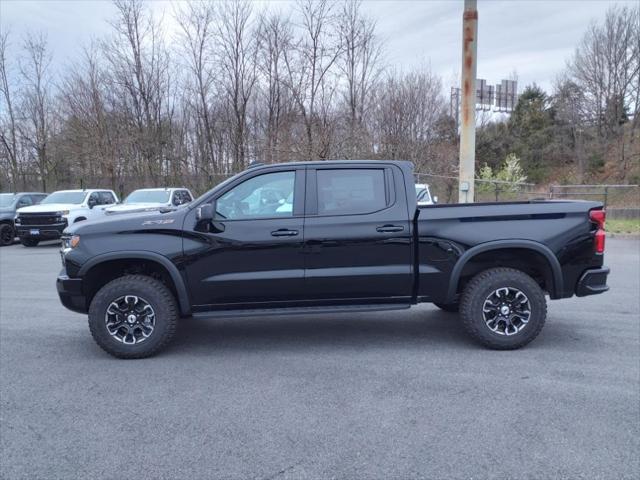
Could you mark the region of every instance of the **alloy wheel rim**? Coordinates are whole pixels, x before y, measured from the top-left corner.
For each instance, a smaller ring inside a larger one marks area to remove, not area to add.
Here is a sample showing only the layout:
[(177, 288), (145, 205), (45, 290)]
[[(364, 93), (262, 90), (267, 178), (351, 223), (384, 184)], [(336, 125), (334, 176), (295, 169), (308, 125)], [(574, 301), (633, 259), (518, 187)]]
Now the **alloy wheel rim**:
[(531, 305), (527, 296), (520, 290), (514, 287), (501, 287), (490, 293), (486, 298), (483, 305), (483, 318), (486, 325), (492, 332), (501, 335), (509, 336), (517, 334), (525, 328), (531, 317)]
[(143, 342), (152, 335), (155, 327), (155, 312), (147, 300), (135, 295), (124, 295), (116, 299), (109, 304), (105, 314), (105, 323), (108, 333), (116, 340), (127, 345), (135, 345)]

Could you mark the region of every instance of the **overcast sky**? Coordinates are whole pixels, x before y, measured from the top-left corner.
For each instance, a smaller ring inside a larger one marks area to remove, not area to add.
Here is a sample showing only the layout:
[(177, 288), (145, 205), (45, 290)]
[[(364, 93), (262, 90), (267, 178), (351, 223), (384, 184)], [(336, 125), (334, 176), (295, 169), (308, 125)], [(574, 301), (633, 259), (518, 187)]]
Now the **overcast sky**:
[[(527, 84), (534, 82), (548, 89), (571, 55), (590, 22), (603, 19), (606, 9), (614, 2), (591, 0), (513, 0), (509, 1), (479, 0), (478, 78), (486, 78), (491, 85), (517, 72), (520, 90)], [(430, 64), (433, 70), (442, 76), (445, 92), (458, 77), (461, 49), (462, 0), (438, 1), (416, 0), (370, 0), (364, 2), (363, 9), (377, 21), (379, 35), (386, 40), (386, 60), (389, 65), (405, 71), (422, 64)], [(10, 28), (14, 48), (26, 31), (46, 31), (54, 53), (55, 63), (60, 68), (78, 56), (83, 45), (109, 31), (106, 19), (113, 18), (114, 8), (110, 1), (92, 0), (0, 0), (0, 24), (3, 29)], [(150, 7), (159, 14), (172, 11), (170, 1), (149, 1)], [(259, 3), (290, 12), (292, 4), (285, 1), (263, 1)], [(638, 0), (616, 3), (633, 5)], [(174, 27), (168, 22), (169, 30)]]

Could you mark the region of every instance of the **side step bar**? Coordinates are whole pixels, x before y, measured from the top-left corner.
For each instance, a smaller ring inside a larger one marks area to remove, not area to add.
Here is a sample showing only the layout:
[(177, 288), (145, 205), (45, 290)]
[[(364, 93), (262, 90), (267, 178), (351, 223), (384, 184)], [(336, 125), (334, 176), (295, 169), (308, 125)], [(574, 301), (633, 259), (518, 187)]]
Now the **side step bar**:
[(217, 310), (193, 313), (193, 318), (203, 319), (204, 318), (221, 318), (240, 317), (263, 316), (309, 315), (314, 314), (344, 313), (371, 312), (401, 310), (409, 309), (411, 304), (370, 304), (368, 305), (309, 306), (305, 307), (271, 308), (253, 309)]

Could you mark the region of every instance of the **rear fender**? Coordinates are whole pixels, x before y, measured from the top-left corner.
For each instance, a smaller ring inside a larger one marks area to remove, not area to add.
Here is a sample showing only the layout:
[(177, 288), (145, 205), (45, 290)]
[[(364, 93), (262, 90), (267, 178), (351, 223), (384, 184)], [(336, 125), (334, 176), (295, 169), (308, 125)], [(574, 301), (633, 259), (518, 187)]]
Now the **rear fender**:
[(546, 246), (536, 241), (524, 240), (502, 240), (483, 243), (473, 247), (466, 251), (459, 259), (455, 265), (451, 273), (447, 297), (447, 302), (454, 302), (456, 297), (457, 289), (460, 281), (460, 277), (466, 264), (477, 255), (488, 251), (514, 248), (531, 250), (544, 256), (548, 263), (552, 273), (553, 281), (553, 285), (549, 293), (552, 298), (560, 298), (563, 287), (563, 278), (560, 264), (554, 253)]

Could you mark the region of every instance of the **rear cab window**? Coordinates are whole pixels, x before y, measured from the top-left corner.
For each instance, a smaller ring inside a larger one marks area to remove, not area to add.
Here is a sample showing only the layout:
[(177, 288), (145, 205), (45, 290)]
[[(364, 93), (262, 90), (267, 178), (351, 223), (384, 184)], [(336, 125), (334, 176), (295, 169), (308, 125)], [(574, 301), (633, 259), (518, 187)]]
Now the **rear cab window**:
[(390, 200), (387, 188), (387, 180), (384, 168), (369, 168), (341, 169), (320, 169), (316, 170), (318, 215), (343, 215), (372, 213), (384, 209), (390, 204)]
[(104, 192), (100, 192), (100, 196), (101, 204), (104, 205), (108, 205), (116, 203), (115, 198), (112, 192), (106, 191), (102, 191)]

